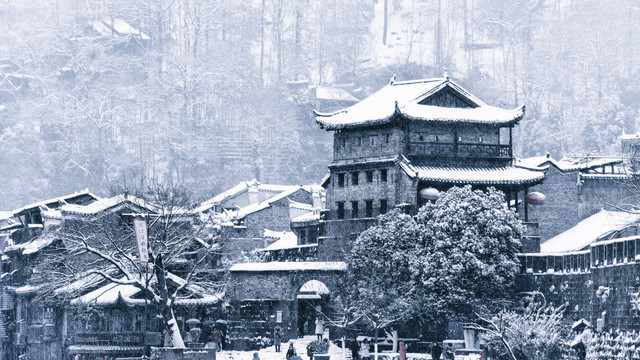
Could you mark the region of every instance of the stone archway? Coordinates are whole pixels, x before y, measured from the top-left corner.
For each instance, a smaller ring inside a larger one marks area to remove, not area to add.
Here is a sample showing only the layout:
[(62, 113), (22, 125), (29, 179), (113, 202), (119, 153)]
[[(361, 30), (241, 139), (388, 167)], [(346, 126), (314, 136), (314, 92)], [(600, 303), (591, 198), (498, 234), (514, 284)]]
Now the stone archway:
[(315, 334), (315, 329), (316, 319), (319, 315), (323, 315), (331, 295), (329, 288), (322, 282), (316, 279), (305, 282), (300, 288), (296, 296), (298, 325), (298, 332), (301, 336)]

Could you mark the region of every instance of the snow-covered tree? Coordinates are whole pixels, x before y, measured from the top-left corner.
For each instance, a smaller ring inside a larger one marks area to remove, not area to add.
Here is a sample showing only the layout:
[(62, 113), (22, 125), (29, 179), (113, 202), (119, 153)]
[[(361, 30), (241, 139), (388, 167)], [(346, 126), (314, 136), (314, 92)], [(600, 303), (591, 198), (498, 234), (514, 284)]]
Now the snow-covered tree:
[(422, 243), (412, 265), (416, 279), (423, 308), (420, 312), (427, 316), (436, 316), (444, 314), (455, 317), (469, 315), (473, 309), (481, 306), (500, 307), (504, 301), (510, 299), (514, 282), (519, 266), (517, 255), (521, 247), (520, 241), (523, 231), (521, 223), (514, 212), (506, 208), (503, 193), (492, 188), (486, 191), (474, 190), (468, 185), (462, 188), (454, 187), (443, 193), (437, 201), (425, 205), (418, 212), (416, 220), (423, 230)]
[(516, 254), (519, 250), (522, 226), (514, 213), (505, 207), (503, 194), (493, 189), (485, 191), (473, 190), (469, 186), (462, 188), (455, 187), (442, 194), (440, 199), (421, 208), (415, 218), (395, 210), (379, 218), (378, 223), (361, 234), (354, 243), (347, 258), (348, 273), (345, 285), (348, 297), (346, 306), (357, 319), (366, 319), (373, 329), (395, 329), (401, 321), (418, 318), (425, 323), (469, 316), (474, 309), (481, 307), (497, 308), (510, 298), (518, 266)]
[[(206, 297), (215, 296), (216, 290), (222, 286), (213, 273), (209, 263), (215, 258), (218, 245), (216, 231), (211, 231), (187, 210), (188, 200), (187, 192), (176, 188), (155, 185), (139, 197), (124, 194), (89, 205), (102, 210), (93, 212), (80, 210), (82, 216), (66, 218), (63, 226), (42, 235), (56, 238), (53, 244), (42, 251), (35, 265), (31, 282), (36, 286), (43, 301), (67, 301), (60, 296), (76, 296), (86, 290), (82, 285), (100, 280), (115, 284), (135, 286), (141, 290), (141, 300), (146, 298), (150, 308), (163, 320), (166, 346), (185, 347), (174, 313), (175, 304), (182, 298)], [(137, 213), (147, 218), (149, 260), (146, 271), (134, 232), (132, 218)], [(61, 288), (69, 291), (60, 292)]]
[(413, 315), (415, 287), (410, 266), (417, 252), (418, 240), (423, 235), (421, 229), (411, 216), (402, 213), (398, 210), (394, 210), (379, 217), (378, 224), (361, 233), (355, 242), (347, 258), (348, 265), (348, 279), (345, 283), (349, 298), (349, 308), (356, 319), (361, 319), (372, 328), (376, 330), (395, 327), (400, 320), (405, 320)]
[(564, 308), (547, 305), (541, 293), (531, 293), (525, 297), (522, 308), (518, 311), (510, 310), (503, 310), (491, 317), (486, 318), (479, 316), (479, 321), (468, 326), (481, 332), (486, 342), (486, 353), (493, 359), (502, 360), (533, 359), (542, 359), (557, 360), (567, 358), (568, 349), (567, 345), (570, 333), (569, 328), (563, 318)]

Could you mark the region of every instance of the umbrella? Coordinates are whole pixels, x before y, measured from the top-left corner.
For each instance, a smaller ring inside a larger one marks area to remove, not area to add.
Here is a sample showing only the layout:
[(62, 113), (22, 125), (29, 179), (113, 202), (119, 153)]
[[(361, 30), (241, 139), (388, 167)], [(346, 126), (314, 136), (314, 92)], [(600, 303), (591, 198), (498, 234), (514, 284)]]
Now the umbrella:
[(228, 321), (221, 319), (219, 319), (217, 320), (216, 321), (217, 324), (227, 325), (229, 324)]
[(197, 325), (201, 324), (200, 320), (193, 318), (186, 320), (186, 323), (189, 325)]

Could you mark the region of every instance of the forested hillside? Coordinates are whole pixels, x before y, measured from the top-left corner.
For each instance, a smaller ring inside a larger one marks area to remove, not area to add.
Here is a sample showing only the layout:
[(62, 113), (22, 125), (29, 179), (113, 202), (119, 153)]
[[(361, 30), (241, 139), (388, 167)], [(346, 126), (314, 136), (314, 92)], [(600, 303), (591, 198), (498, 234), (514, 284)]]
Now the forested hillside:
[(516, 155), (615, 154), (621, 132), (636, 132), (640, 102), (640, 6), (633, 0), (265, 0), (243, 1), (217, 0), (0, 0), (0, 209), (10, 209), (35, 200), (87, 188), (103, 196), (126, 183), (132, 186), (147, 179), (182, 183), (203, 199), (234, 183), (255, 177), (264, 182), (295, 184), (321, 181), (331, 157), (331, 137), (313, 123), (312, 109), (328, 110), (311, 86), (339, 86), (361, 99), (386, 84), (394, 73), (399, 80), (439, 76), (447, 69), (453, 78), (488, 103), (509, 108), (526, 103), (528, 113), (516, 132)]

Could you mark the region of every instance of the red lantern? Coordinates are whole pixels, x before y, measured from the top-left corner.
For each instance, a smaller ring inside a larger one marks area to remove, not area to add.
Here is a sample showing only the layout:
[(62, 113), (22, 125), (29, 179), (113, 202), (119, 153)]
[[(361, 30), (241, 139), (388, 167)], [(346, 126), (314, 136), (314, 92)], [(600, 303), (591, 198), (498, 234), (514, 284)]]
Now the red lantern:
[(433, 188), (425, 188), (421, 190), (420, 190), (419, 194), (422, 199), (430, 201), (435, 201), (439, 199), (440, 193), (437, 189)]
[(538, 192), (531, 192), (526, 195), (525, 199), (526, 203), (533, 205), (542, 205), (544, 204), (546, 200), (546, 196), (542, 193)]

